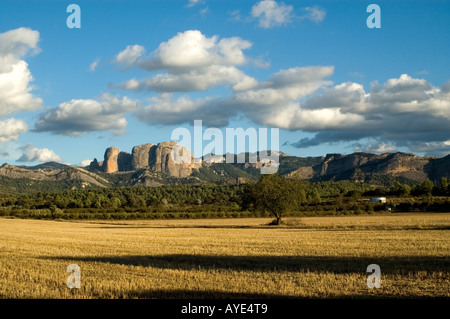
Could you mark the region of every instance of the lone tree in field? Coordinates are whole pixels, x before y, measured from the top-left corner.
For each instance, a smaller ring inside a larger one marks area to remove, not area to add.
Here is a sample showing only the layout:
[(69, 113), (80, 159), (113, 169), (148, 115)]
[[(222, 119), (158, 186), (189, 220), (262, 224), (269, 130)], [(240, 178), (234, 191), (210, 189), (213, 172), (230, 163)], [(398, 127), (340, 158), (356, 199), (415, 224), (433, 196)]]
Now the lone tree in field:
[(262, 211), (269, 211), (276, 218), (275, 225), (279, 225), (283, 215), (299, 207), (305, 198), (305, 192), (299, 181), (293, 180), (288, 180), (275, 174), (269, 174), (267, 175), (262, 175), (259, 181), (250, 187), (251, 198), (256, 209)]

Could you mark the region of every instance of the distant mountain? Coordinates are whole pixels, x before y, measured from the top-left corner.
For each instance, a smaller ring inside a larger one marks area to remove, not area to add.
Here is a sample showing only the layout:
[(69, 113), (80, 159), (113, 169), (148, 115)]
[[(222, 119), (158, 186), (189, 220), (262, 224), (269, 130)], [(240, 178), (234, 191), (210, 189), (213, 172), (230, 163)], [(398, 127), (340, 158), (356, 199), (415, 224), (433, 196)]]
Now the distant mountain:
[(0, 192), (5, 193), (17, 193), (37, 191), (56, 191), (68, 189), (76, 189), (88, 187), (112, 187), (114, 186), (106, 179), (97, 174), (88, 171), (78, 167), (73, 167), (69, 166), (50, 162), (40, 165), (27, 168), (4, 164), (0, 168)]
[[(191, 152), (173, 141), (156, 144), (146, 144), (133, 147), (131, 154), (112, 147), (106, 149), (103, 161), (94, 160), (84, 168), (70, 166), (54, 162), (50, 162), (30, 167), (5, 164), (0, 167), (0, 192), (9, 193), (87, 188), (92, 187), (117, 187), (154, 186), (180, 184), (201, 184), (208, 183), (225, 184), (242, 183), (258, 180), (261, 174), (261, 167), (268, 165), (255, 154), (244, 153), (245, 163), (236, 163), (237, 155), (234, 155), (235, 163), (225, 163), (225, 156), (216, 156), (210, 155), (195, 161)], [(278, 174), (291, 178), (298, 178), (311, 181), (342, 180), (351, 180), (383, 186), (388, 186), (395, 180), (411, 184), (419, 183), (428, 178), (436, 182), (442, 177), (450, 178), (450, 155), (442, 158), (430, 157), (422, 157), (407, 153), (387, 153), (379, 155), (367, 153), (355, 153), (347, 155), (337, 154), (329, 154), (324, 157), (300, 157), (292, 156), (279, 152)], [(174, 150), (192, 161), (189, 163), (175, 163), (170, 155)], [(250, 158), (258, 160), (249, 164)]]
[(62, 169), (70, 166), (68, 165), (55, 162), (48, 162), (34, 166), (23, 166), (25, 165), (17, 166), (18, 167), (19, 167), (31, 170), (44, 170), (49, 171), (57, 169)]
[(428, 178), (435, 182), (441, 177), (450, 177), (450, 154), (443, 158), (427, 157), (421, 157), (413, 154), (397, 152), (399, 153), (387, 153), (379, 155), (364, 153), (355, 153), (347, 155), (335, 154), (328, 154), (321, 163), (315, 165), (303, 167), (289, 173), (290, 177), (296, 176), (302, 179), (315, 180), (355, 180), (363, 182), (372, 182), (380, 179), (380, 177), (389, 177), (412, 182), (421, 182)]

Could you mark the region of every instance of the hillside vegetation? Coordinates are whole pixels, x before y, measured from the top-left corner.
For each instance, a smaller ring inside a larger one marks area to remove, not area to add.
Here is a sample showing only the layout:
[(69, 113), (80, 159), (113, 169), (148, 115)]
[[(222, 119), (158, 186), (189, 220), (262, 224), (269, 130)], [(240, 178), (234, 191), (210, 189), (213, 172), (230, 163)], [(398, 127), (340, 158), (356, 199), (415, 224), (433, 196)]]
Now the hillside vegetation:
[[(8, 216), (55, 219), (140, 219), (173, 218), (238, 217), (267, 217), (273, 215), (266, 203), (262, 208), (257, 205), (262, 194), (257, 182), (243, 184), (221, 185), (210, 184), (200, 185), (179, 185), (152, 187), (95, 188), (74, 190), (37, 192), (26, 194), (0, 194), (0, 216)], [(438, 186), (427, 180), (412, 187), (396, 182), (390, 188), (382, 188), (352, 181), (307, 182), (299, 180), (288, 180), (281, 178), (281, 182), (295, 184), (295, 205), (290, 205), (289, 209), (285, 209), (284, 216), (354, 215), (369, 213), (383, 212), (388, 208), (392, 211), (406, 212), (411, 211), (450, 211), (450, 188), (448, 180), (442, 177)], [(388, 203), (372, 203), (368, 200), (374, 196), (387, 196)], [(269, 191), (264, 198), (276, 193)]]

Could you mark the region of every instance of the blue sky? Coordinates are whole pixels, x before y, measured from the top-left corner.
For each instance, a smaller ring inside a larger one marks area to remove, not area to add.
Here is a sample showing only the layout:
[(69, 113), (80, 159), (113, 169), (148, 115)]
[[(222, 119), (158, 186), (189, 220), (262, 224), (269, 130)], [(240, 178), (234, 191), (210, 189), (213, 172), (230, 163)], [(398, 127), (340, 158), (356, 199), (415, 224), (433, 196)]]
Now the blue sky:
[[(128, 153), (136, 145), (170, 140), (172, 131), (180, 126), (192, 129), (193, 120), (202, 120), (204, 127), (280, 128), (280, 150), (291, 155), (310, 156), (361, 151), (377, 153), (402, 151), (425, 155), (443, 156), (450, 153), (450, 40), (450, 1), (259, 1), (210, 0), (150, 1), (42, 1), (2, 0), (0, 6), (0, 162), (29, 165), (51, 160), (78, 165), (83, 161), (102, 158), (106, 147), (115, 146)], [(366, 7), (372, 3), (379, 4), (381, 11), (381, 28), (368, 29)], [(81, 11), (81, 28), (68, 28), (66, 7), (72, 3), (79, 4)]]

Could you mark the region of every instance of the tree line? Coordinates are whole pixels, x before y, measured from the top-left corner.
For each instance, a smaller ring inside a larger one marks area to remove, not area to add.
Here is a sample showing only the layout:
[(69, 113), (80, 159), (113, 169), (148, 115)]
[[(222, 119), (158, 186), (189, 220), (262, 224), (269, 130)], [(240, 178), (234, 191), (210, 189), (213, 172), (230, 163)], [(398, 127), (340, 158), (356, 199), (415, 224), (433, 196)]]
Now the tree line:
[(283, 216), (295, 214), (306, 215), (355, 214), (379, 211), (383, 210), (384, 206), (361, 201), (362, 197), (377, 196), (417, 199), (408, 201), (409, 205), (404, 204), (403, 209), (412, 211), (424, 209), (450, 210), (448, 199), (440, 199), (430, 200), (430, 198), (446, 197), (450, 196), (450, 181), (446, 178), (441, 178), (436, 186), (429, 180), (413, 186), (396, 182), (387, 189), (353, 181), (325, 181), (312, 183), (295, 179), (286, 179), (277, 175), (263, 175), (258, 182), (235, 185), (178, 185), (154, 187), (110, 188), (97, 188), (48, 192), (39, 192), (27, 194), (0, 194), (0, 215), (42, 218), (170, 218), (271, 216), (275, 218), (274, 223), (278, 224)]

